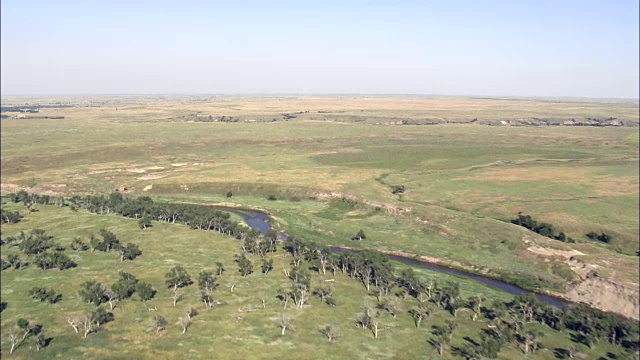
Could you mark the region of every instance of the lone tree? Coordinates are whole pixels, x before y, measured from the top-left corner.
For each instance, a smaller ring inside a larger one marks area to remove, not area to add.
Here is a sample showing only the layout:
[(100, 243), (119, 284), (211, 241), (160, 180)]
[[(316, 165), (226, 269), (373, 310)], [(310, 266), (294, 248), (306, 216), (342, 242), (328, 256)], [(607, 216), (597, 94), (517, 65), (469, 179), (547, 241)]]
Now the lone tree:
[(127, 243), (126, 246), (119, 246), (118, 249), (120, 256), (120, 260), (122, 263), (125, 259), (128, 260), (133, 260), (137, 257), (141, 255), (142, 253), (139, 248), (138, 245), (131, 243)]
[(185, 334), (191, 322), (191, 318), (189, 314), (188, 314), (185, 316), (180, 318), (180, 323), (183, 329), (182, 335), (183, 334)]
[(190, 275), (186, 271), (182, 266), (178, 265), (173, 268), (165, 275), (166, 281), (165, 281), (167, 286), (176, 289), (180, 287), (184, 287), (189, 285), (192, 283)]
[(294, 327), (293, 326), (293, 319), (290, 315), (282, 314), (281, 315), (276, 321), (277, 325), (281, 328), (281, 335), (284, 335), (287, 328), (291, 330), (291, 331), (295, 331)]
[(356, 240), (360, 241), (364, 239), (366, 239), (366, 235), (362, 229), (360, 229), (352, 238), (352, 240)]
[(271, 259), (267, 261), (266, 259), (262, 259), (262, 273), (265, 275), (267, 275), (269, 271), (271, 271), (273, 268), (273, 259)]
[(155, 331), (156, 334), (165, 329), (168, 324), (167, 320), (162, 316), (160, 315), (155, 315), (153, 319), (152, 320), (152, 326)]
[(199, 289), (209, 292), (213, 291), (218, 285), (212, 271), (208, 271), (204, 270), (199, 273), (198, 280), (198, 285)]
[(225, 269), (222, 263), (220, 262), (216, 262), (216, 274), (219, 276), (221, 276), (225, 270)]
[(427, 318), (428, 318), (431, 313), (431, 311), (428, 306), (424, 303), (420, 303), (419, 305), (409, 310), (410, 315), (412, 316), (415, 322), (417, 328), (419, 329), (422, 321)]
[(321, 329), (321, 332), (330, 342), (339, 339), (340, 335), (340, 332), (338, 328), (332, 325), (327, 325)]
[(53, 290), (42, 287), (35, 287), (30, 290), (29, 295), (30, 293), (31, 297), (42, 302), (47, 301), (52, 304), (56, 303), (61, 299), (62, 295), (57, 293)]
[(239, 271), (242, 276), (245, 277), (253, 272), (253, 266), (250, 260), (243, 254), (239, 256), (235, 255), (236, 261), (239, 267)]

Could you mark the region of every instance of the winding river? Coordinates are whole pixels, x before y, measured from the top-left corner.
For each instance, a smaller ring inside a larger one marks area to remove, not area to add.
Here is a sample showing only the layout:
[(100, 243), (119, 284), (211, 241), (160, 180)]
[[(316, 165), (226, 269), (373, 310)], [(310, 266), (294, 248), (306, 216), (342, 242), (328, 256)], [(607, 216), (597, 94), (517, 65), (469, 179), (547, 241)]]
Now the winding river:
[[(406, 257), (394, 255), (385, 254), (390, 260), (397, 261), (407, 265), (414, 266), (438, 272), (474, 280), (484, 284), (501, 290), (513, 295), (519, 295), (525, 293), (531, 293), (531, 291), (523, 289), (517, 286), (495, 279), (443, 266), (425, 262)], [(263, 234), (271, 229), (269, 215), (263, 212), (254, 210), (246, 210), (227, 207), (215, 207), (220, 210), (233, 213), (241, 216), (248, 226), (259, 231)], [(533, 294), (546, 304), (558, 307), (571, 304), (571, 303), (563, 299), (543, 294), (533, 292)], [(358, 252), (358, 250), (341, 248), (342, 247), (329, 247), (332, 252), (337, 253), (345, 251)]]

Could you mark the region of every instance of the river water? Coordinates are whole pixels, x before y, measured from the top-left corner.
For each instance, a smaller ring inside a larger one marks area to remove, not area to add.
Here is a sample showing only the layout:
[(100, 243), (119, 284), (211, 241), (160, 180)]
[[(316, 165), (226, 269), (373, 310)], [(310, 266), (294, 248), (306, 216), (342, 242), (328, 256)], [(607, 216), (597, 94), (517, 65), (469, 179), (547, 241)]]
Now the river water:
[[(414, 266), (442, 273), (449, 274), (477, 281), (489, 286), (499, 289), (513, 295), (518, 295), (531, 292), (514, 285), (495, 279), (454, 269), (401, 256), (385, 254), (390, 260), (397, 261), (407, 265)], [(215, 207), (221, 210), (234, 213), (242, 217), (246, 224), (252, 228), (258, 230), (263, 234), (271, 229), (269, 215), (263, 212), (254, 210), (245, 210), (226, 207)], [(543, 294), (533, 292), (536, 297), (546, 304), (558, 307), (571, 304), (566, 300)], [(329, 247), (332, 252), (337, 253), (345, 251), (358, 252), (358, 250), (339, 248), (341, 247)]]

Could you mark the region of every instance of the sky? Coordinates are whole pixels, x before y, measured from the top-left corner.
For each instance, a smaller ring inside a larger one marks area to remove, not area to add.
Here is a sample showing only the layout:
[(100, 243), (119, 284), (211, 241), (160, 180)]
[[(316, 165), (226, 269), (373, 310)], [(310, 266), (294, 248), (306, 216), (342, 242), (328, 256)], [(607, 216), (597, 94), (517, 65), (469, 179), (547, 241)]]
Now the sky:
[(3, 95), (104, 94), (396, 94), (628, 98), (639, 99), (639, 1), (537, 0), (347, 1), (171, 1), (155, 0), (67, 1), (1, 0), (1, 91)]

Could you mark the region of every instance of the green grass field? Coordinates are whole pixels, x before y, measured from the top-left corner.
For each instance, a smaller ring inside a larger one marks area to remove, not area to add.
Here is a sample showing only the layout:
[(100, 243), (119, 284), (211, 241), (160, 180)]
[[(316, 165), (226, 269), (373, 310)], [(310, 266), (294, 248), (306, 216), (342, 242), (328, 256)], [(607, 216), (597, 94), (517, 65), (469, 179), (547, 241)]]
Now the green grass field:
[[(438, 310), (417, 330), (406, 311), (418, 302), (410, 297), (403, 302), (404, 311), (395, 319), (388, 314), (383, 315), (381, 336), (376, 340), (370, 331), (356, 328), (354, 318), (366, 299), (376, 302), (360, 282), (338, 273), (332, 285), (338, 306), (330, 307), (313, 298), (302, 310), (290, 306), (285, 312), (276, 296), (277, 287), (291, 282), (281, 272), (291, 258), (281, 249), (271, 257), (275, 260), (274, 270), (266, 276), (259, 272), (259, 258), (253, 257), (255, 273), (241, 279), (232, 258), (242, 250), (235, 239), (209, 232), (190, 230), (186, 226), (154, 222), (153, 228), (140, 230), (135, 220), (112, 215), (99, 215), (52, 206), (40, 206), (17, 225), (3, 225), (3, 236), (35, 228), (45, 229), (61, 244), (68, 246), (75, 235), (86, 239), (101, 228), (110, 228), (122, 241), (138, 243), (143, 253), (138, 259), (121, 263), (115, 254), (89, 251), (74, 254), (78, 267), (62, 271), (54, 269), (45, 271), (32, 267), (22, 270), (2, 270), (2, 301), (9, 305), (2, 313), (2, 327), (5, 332), (18, 318), (23, 317), (43, 326), (46, 336), (52, 339), (48, 347), (37, 353), (27, 345), (19, 346), (9, 357), (6, 339), (3, 335), (2, 354), (8, 358), (25, 359), (74, 358), (97, 359), (127, 358), (132, 359), (172, 359), (193, 358), (216, 359), (345, 359), (395, 359), (437, 357), (436, 350), (427, 342), (431, 337), (431, 326), (454, 318), (442, 309)], [(154, 299), (141, 303), (136, 296), (117, 305), (114, 310), (115, 320), (86, 338), (74, 332), (64, 319), (66, 315), (89, 310), (94, 306), (81, 301), (78, 291), (81, 283), (93, 279), (106, 286), (114, 282), (120, 270), (132, 273), (142, 281), (150, 282), (158, 290)], [(226, 271), (220, 278), (216, 295), (222, 304), (208, 311), (199, 300), (196, 284), (187, 287), (184, 298), (173, 308), (170, 292), (164, 285), (164, 274), (175, 265), (184, 265), (194, 279), (201, 270), (213, 270), (218, 260), (225, 265)], [(527, 329), (539, 330), (545, 334), (543, 341), (547, 349), (539, 351), (528, 358), (554, 359), (553, 349), (576, 346), (591, 358), (619, 353), (620, 349), (601, 342), (593, 352), (585, 346), (571, 343), (570, 333), (559, 333), (537, 323), (525, 325)], [(417, 273), (434, 278), (439, 282), (456, 281), (460, 283), (463, 298), (482, 293), (490, 299), (510, 300), (510, 295), (472, 281), (416, 268)], [(468, 313), (462, 311), (456, 320), (459, 325), (451, 346), (462, 346), (467, 336), (478, 341), (478, 332), (488, 324), (484, 318), (473, 323)], [(42, 303), (29, 297), (28, 290), (34, 286), (49, 286), (64, 296), (57, 304)], [(282, 335), (274, 320), (282, 313), (293, 315), (296, 331)], [(200, 312), (184, 336), (178, 320), (191, 306)], [(342, 335), (339, 341), (330, 343), (318, 331), (325, 324), (337, 325)], [(151, 318), (158, 313), (169, 321), (168, 327), (158, 335), (150, 328)], [(522, 357), (521, 350), (509, 344), (500, 353), (501, 360)], [(236, 321), (239, 309), (258, 307), (258, 311), (241, 314), (243, 319)], [(312, 287), (317, 286), (322, 275), (313, 273)], [(4, 246), (3, 257), (18, 250)], [(263, 310), (260, 299), (264, 295), (268, 301)], [(234, 291), (229, 291), (232, 281), (239, 281)], [(149, 312), (146, 308), (156, 306), (158, 312)], [(398, 272), (405, 266), (396, 263)]]
[[(638, 127), (545, 126), (485, 126), (469, 124), (422, 126), (387, 126), (371, 124), (401, 118), (492, 119), (547, 117), (619, 118), (631, 123), (638, 122), (637, 101), (522, 99), (490, 99), (386, 97), (227, 98), (204, 101), (193, 99), (122, 98), (85, 100), (99, 105), (41, 110), (42, 115), (65, 116), (64, 120), (4, 120), (0, 121), (2, 161), (0, 170), (3, 195), (24, 188), (31, 192), (71, 195), (80, 193), (107, 194), (118, 188), (128, 196), (148, 195), (156, 199), (202, 203), (225, 203), (262, 209), (274, 216), (279, 229), (329, 245), (340, 245), (407, 253), (484, 273), (544, 291), (554, 291), (601, 308), (638, 317), (638, 252), (640, 233), (638, 222)], [(574, 245), (550, 240), (509, 222), (519, 211), (551, 224), (577, 241)], [(232, 123), (194, 121), (193, 116), (239, 116), (243, 121)], [(604, 232), (614, 237), (609, 245), (590, 240), (584, 235), (591, 231)], [(349, 239), (361, 228), (369, 235), (366, 241), (355, 243)], [(315, 112), (289, 121), (282, 120), (282, 113)], [(585, 278), (591, 270), (614, 285)], [(391, 194), (393, 184), (407, 187), (404, 195)], [(253, 118), (262, 119), (278, 116), (277, 122), (243, 122)], [(355, 206), (343, 207), (342, 197), (354, 200)], [(278, 201), (266, 200), (272, 194)]]

